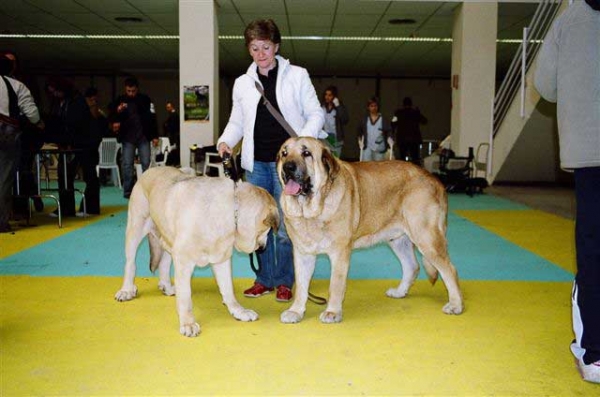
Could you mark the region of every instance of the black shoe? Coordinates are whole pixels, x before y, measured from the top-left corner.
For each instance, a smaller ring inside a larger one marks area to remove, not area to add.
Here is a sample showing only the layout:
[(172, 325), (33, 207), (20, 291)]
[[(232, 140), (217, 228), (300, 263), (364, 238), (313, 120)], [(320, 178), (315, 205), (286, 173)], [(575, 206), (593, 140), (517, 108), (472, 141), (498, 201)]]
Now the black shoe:
[(8, 233), (12, 232), (12, 228), (11, 228), (10, 224), (2, 224), (4, 225), (0, 225), (0, 233)]

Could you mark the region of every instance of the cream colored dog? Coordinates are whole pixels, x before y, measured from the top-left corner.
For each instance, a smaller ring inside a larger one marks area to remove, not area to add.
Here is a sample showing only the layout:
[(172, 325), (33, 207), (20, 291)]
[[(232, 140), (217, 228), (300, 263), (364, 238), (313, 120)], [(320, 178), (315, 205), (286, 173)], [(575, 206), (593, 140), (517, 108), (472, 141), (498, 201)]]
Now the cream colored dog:
[[(115, 295), (116, 301), (132, 300), (138, 294), (134, 281), (136, 270), (135, 258), (138, 247), (144, 236), (148, 235), (151, 256), (149, 268), (153, 271), (159, 269), (159, 287), (167, 296), (175, 293), (180, 325), (180, 333), (186, 336), (197, 336), (201, 330), (192, 313), (191, 279), (195, 266), (203, 267), (212, 264), (212, 269), (224, 303), (233, 317), (242, 321), (253, 321), (258, 319), (257, 313), (241, 306), (234, 296), (232, 280), (231, 259), (233, 247), (248, 254), (266, 245), (268, 232), (272, 228), (276, 229), (279, 223), (279, 216), (275, 200), (265, 190), (244, 182), (237, 183), (225, 178), (195, 177), (172, 167), (155, 167), (146, 171), (134, 187), (129, 202), (125, 247), (126, 261), (122, 288)], [(169, 274), (172, 257), (174, 268), (175, 289), (171, 284)]]
[(296, 286), (295, 299), (290, 309), (280, 314), (283, 323), (298, 323), (304, 316), (309, 285), (314, 271), (317, 254), (328, 254), (331, 264), (331, 272), (328, 306), (319, 319), (325, 323), (342, 322), (342, 309), (352, 249), (387, 242), (402, 264), (403, 278), (398, 287), (389, 289), (386, 294), (393, 298), (404, 298), (420, 272), (414, 250), (415, 245), (423, 255), (425, 269), (431, 282), (435, 284), (439, 270), (447, 289), (450, 301), (442, 308), (446, 314), (460, 314), (464, 308), (456, 271), (448, 256), (446, 236), (447, 198), (443, 185), (433, 176), (421, 168), (407, 162), (395, 161), (349, 163), (336, 159), (329, 150), (316, 139), (303, 137), (287, 139), (279, 151), (277, 169), (284, 191), (281, 201), (285, 224), (293, 245)]

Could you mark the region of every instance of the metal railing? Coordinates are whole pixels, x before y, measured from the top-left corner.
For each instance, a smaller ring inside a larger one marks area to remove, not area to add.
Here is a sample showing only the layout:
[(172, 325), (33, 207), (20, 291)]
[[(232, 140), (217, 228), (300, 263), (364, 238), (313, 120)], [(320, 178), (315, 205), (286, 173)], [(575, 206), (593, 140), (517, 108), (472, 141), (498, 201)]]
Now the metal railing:
[(494, 99), (493, 114), (493, 135), (495, 136), (499, 129), (511, 105), (520, 89), (521, 95), (521, 116), (524, 117), (524, 108), (525, 76), (540, 48), (545, 36), (556, 16), (561, 4), (561, 0), (542, 0), (536, 10), (528, 27), (525, 27), (523, 33), (523, 39), (512, 61), (507, 73), (496, 94)]

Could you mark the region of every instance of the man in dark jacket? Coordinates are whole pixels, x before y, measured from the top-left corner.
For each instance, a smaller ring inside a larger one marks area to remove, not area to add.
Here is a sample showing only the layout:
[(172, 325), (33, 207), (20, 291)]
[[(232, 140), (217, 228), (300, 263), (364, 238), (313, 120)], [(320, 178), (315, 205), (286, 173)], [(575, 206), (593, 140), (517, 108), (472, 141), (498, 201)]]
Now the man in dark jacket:
[(421, 114), (419, 109), (414, 107), (410, 97), (405, 97), (403, 101), (403, 108), (396, 111), (392, 120), (392, 127), (394, 132), (395, 144), (396, 144), (395, 155), (396, 159), (404, 160), (408, 157), (410, 161), (418, 165), (421, 163), (420, 154), (420, 146), (422, 143), (422, 137), (419, 125), (427, 123), (427, 119)]
[[(70, 81), (62, 78), (56, 77), (49, 79), (46, 86), (48, 93), (52, 95), (56, 103), (54, 107), (53, 116), (49, 118), (48, 129), (49, 141), (56, 142), (62, 149), (75, 149), (73, 155), (59, 156), (59, 172), (61, 176), (66, 165), (66, 180), (59, 178), (59, 197), (63, 216), (70, 216), (100, 213), (100, 190), (96, 167), (99, 161), (98, 147), (102, 138), (103, 129), (107, 128), (105, 119), (98, 111), (96, 101), (97, 91), (93, 87), (87, 90), (84, 97), (75, 90)], [(76, 212), (74, 179), (78, 166), (81, 166), (85, 183), (85, 200), (87, 207), (84, 212), (83, 203), (80, 204), (78, 213)], [(51, 216), (57, 216), (58, 211), (51, 212)]]
[(124, 198), (129, 198), (134, 184), (134, 162), (137, 149), (143, 172), (150, 167), (150, 144), (158, 145), (158, 134), (154, 106), (150, 98), (146, 95), (139, 92), (139, 84), (136, 78), (130, 77), (124, 81), (125, 94), (117, 97), (109, 107), (111, 121), (118, 132), (118, 139), (123, 144), (122, 159), (123, 177), (124, 181), (123, 188)]

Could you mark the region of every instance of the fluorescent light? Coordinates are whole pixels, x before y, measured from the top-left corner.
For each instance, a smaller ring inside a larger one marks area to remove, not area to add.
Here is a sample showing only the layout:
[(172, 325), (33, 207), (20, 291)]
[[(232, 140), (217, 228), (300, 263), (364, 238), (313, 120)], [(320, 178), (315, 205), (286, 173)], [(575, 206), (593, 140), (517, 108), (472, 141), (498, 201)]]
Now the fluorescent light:
[[(385, 37), (373, 36), (282, 36), (282, 40), (299, 41), (343, 41), (347, 42), (360, 41), (406, 42), (452, 43), (454, 39), (446, 37), (399, 37), (389, 36)], [(0, 38), (27, 39), (92, 39), (115, 40), (179, 40), (179, 35), (93, 35), (53, 34), (0, 34)], [(240, 35), (220, 35), (218, 40), (244, 40), (244, 36)], [(522, 39), (499, 39), (495, 42), (505, 44), (521, 44)], [(529, 40), (530, 43), (542, 43), (544, 40)]]

